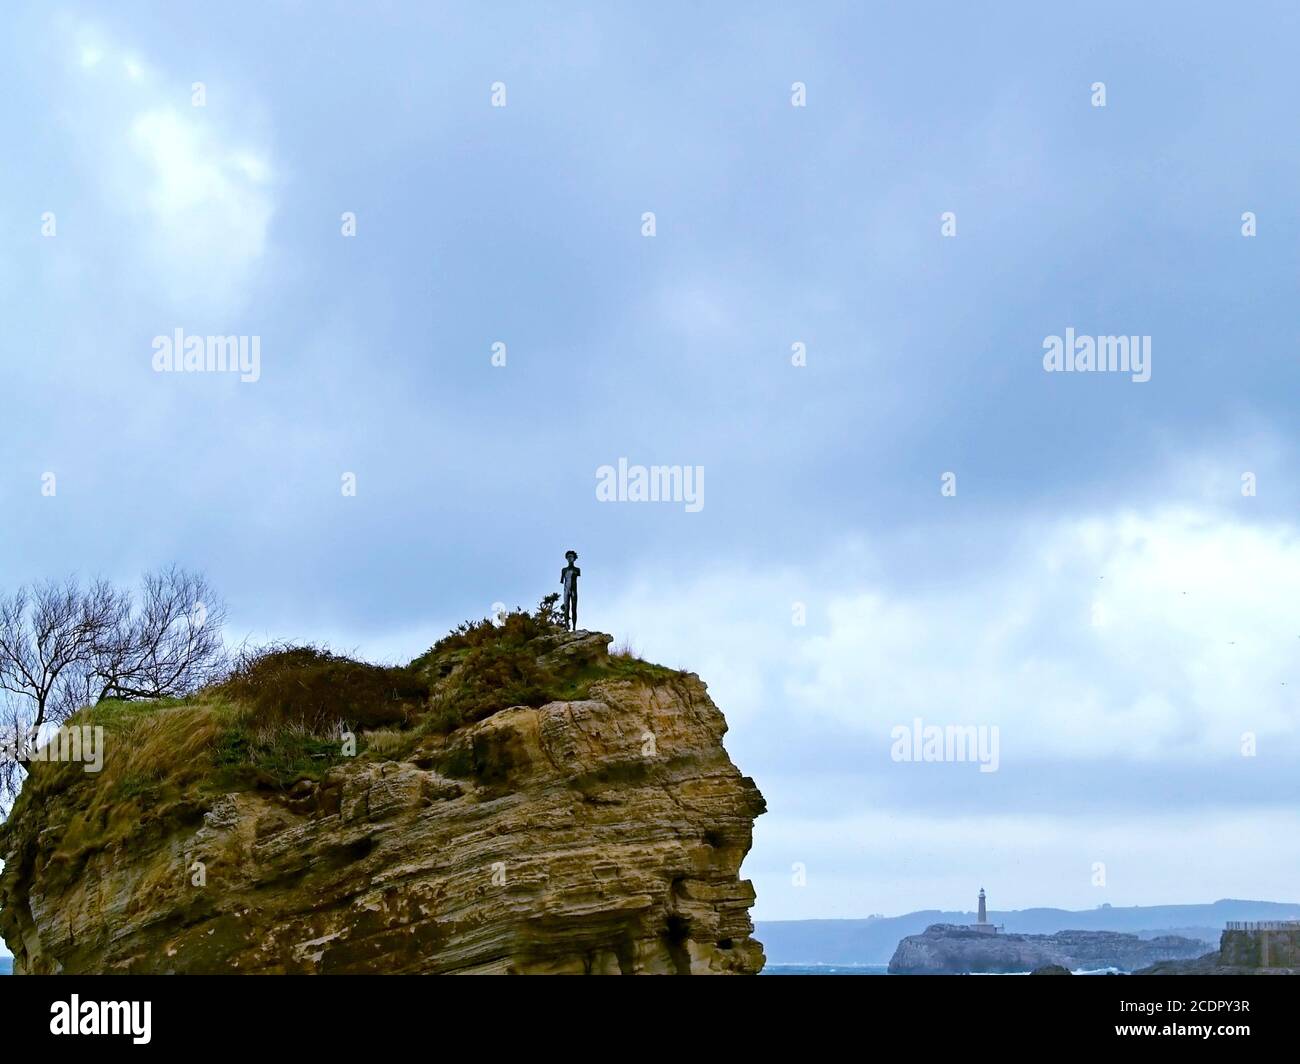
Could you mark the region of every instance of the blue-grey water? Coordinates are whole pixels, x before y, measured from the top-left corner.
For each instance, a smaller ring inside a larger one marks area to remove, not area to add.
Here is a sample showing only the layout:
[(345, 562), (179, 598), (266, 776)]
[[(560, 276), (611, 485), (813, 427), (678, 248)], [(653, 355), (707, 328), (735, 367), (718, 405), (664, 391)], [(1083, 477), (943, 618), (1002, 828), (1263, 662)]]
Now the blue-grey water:
[(7, 975), (12, 974), (12, 957), (5, 956), (0, 958), (0, 975)]
[[(768, 964), (763, 968), (762, 975), (888, 975), (887, 965), (800, 965)], [(1093, 975), (1118, 974), (1117, 969), (1084, 970), (1074, 970), (1073, 975)], [(1004, 973), (1006, 974), (1029, 974), (1027, 973)]]

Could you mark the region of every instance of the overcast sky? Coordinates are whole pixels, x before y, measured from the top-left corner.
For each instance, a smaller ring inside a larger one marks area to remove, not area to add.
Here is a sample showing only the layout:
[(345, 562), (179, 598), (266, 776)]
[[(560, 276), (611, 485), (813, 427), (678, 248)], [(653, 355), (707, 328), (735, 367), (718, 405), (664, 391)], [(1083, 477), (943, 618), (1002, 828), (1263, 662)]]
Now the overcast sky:
[[(321, 641), (380, 660), (408, 661), (459, 620), (554, 591), (566, 548), (580, 552), (583, 623), (629, 639), (646, 658), (699, 672), (729, 720), (728, 750), (768, 798), (744, 872), (756, 883), (760, 920), (971, 907), (981, 884), (995, 909), (1300, 898), (1298, 421), (1298, 13), (1288, 4), (1088, 3), (1069, 15), (1040, 4), (705, 4), (604, 5), (240, 3), (8, 5), (0, 16), (0, 300), (5, 429), (0, 435), (0, 587), (70, 571), (125, 580), (170, 561), (203, 570), (230, 601), (232, 635)], [(999, 729), (998, 767), (895, 761), (891, 730), (916, 721)], [(1150, 377), (1044, 371), (1044, 339), (1076, 334), (1150, 336)], [(704, 467), (703, 506), (598, 500), (596, 469), (619, 462)], [(261, 375), (154, 372), (155, 336), (258, 336)]]

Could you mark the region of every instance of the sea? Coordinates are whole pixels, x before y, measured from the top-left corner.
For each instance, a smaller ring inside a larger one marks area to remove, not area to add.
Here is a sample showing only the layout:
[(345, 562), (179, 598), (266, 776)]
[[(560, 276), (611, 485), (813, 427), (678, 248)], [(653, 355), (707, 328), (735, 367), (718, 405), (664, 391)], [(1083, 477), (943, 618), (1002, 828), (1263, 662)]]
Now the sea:
[[(765, 975), (888, 975), (887, 965), (805, 965), (767, 964), (760, 974)], [(1121, 974), (1118, 969), (1105, 968), (1096, 970), (1081, 969), (1073, 971), (1072, 975), (1102, 975)], [(971, 973), (974, 974), (1001, 974), (1028, 975), (1028, 971), (1020, 973)]]

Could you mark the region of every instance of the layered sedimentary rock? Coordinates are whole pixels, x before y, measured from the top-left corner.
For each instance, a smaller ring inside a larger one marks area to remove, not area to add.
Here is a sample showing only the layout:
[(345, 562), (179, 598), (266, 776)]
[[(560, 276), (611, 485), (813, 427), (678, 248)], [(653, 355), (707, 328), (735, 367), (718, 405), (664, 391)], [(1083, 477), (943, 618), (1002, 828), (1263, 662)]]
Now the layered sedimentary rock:
[[(15, 956), (15, 973), (665, 973), (669, 974), (756, 973), (764, 963), (761, 947), (751, 936), (752, 887), (737, 876), (764, 801), (753, 782), (735, 768), (721, 743), (727, 725), (697, 676), (660, 671), (593, 682), (580, 699), (508, 708), (445, 735), (425, 735), (400, 756), (349, 758), (287, 788), (251, 787), (222, 793), (207, 782), (142, 812), (138, 826), (97, 839), (86, 818), (110, 817), (113, 797), (93, 790), (123, 784), (70, 773), (67, 785), (39, 787), (0, 831), (0, 930)], [(550, 642), (556, 660), (602, 661), (610, 637), (579, 632)]]
[(1114, 968), (1127, 972), (1158, 961), (1196, 957), (1205, 949), (1202, 942), (1173, 935), (1144, 939), (1132, 934), (1092, 931), (1064, 931), (1049, 935), (1031, 935), (981, 932), (962, 925), (935, 924), (922, 934), (902, 938), (888, 966), (891, 974), (939, 974), (1029, 972), (1048, 966), (1060, 966), (1070, 970)]
[(1219, 951), (1206, 954), (1193, 960), (1171, 960), (1154, 964), (1135, 973), (1146, 975), (1300, 975), (1300, 927), (1266, 928), (1253, 930), (1229, 929), (1222, 932)]
[(1220, 944), (1220, 965), (1250, 968), (1272, 968), (1300, 970), (1300, 925), (1274, 927), (1252, 930), (1229, 928), (1222, 933)]

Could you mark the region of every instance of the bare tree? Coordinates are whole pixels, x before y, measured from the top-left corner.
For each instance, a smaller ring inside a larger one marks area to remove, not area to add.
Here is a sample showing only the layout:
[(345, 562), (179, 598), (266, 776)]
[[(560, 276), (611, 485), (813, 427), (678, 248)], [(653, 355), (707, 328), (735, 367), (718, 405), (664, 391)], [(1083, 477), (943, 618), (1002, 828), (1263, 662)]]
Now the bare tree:
[(144, 698), (148, 699), (187, 694), (209, 682), (222, 668), (226, 657), (222, 634), (226, 608), (204, 577), (173, 567), (143, 576), (138, 609), (132, 610), (130, 601), (111, 607), (111, 589), (104, 591), (105, 615), (116, 618), (94, 649), (92, 683), (99, 686), (95, 700)]
[(19, 752), (25, 748), (27, 710), (21, 707), (7, 694), (0, 708), (0, 821), (5, 818), (22, 785), (25, 774), (25, 765), (19, 761)]
[(105, 580), (96, 580), (81, 594), (87, 619), (83, 651), (64, 672), (54, 692), (54, 702), (49, 712), (51, 722), (61, 723), (82, 707), (102, 701), (107, 683), (105, 677), (114, 673), (131, 653), (132, 600), (128, 593), (118, 590)]
[(9, 597), (0, 597), (0, 689), (27, 699), (31, 710), (29, 728), (36, 730), (60, 712), (64, 685), (76, 675), (79, 667), (89, 660), (98, 641), (107, 638), (112, 619), (108, 601), (82, 591), (74, 579), (60, 583), (50, 581), (31, 588), (23, 587)]
[(74, 579), (59, 583), (49, 581), (0, 598), (0, 690), (8, 696), (0, 748), (0, 802), (7, 806), (19, 789), (30, 755), (31, 745), (43, 725), (66, 714), (66, 691), (90, 656), (97, 641), (105, 637), (112, 618), (105, 611), (105, 599), (83, 593)]
[(75, 579), (26, 587), (0, 599), (0, 691), (6, 699), (0, 718), (0, 813), (16, 794), (25, 775), (31, 745), (44, 724), (61, 724), (80, 708), (109, 699), (152, 699), (189, 694), (214, 678), (226, 662), (221, 632), (225, 617), (225, 606), (202, 576), (174, 567), (143, 576), (138, 599), (100, 579), (83, 588)]

